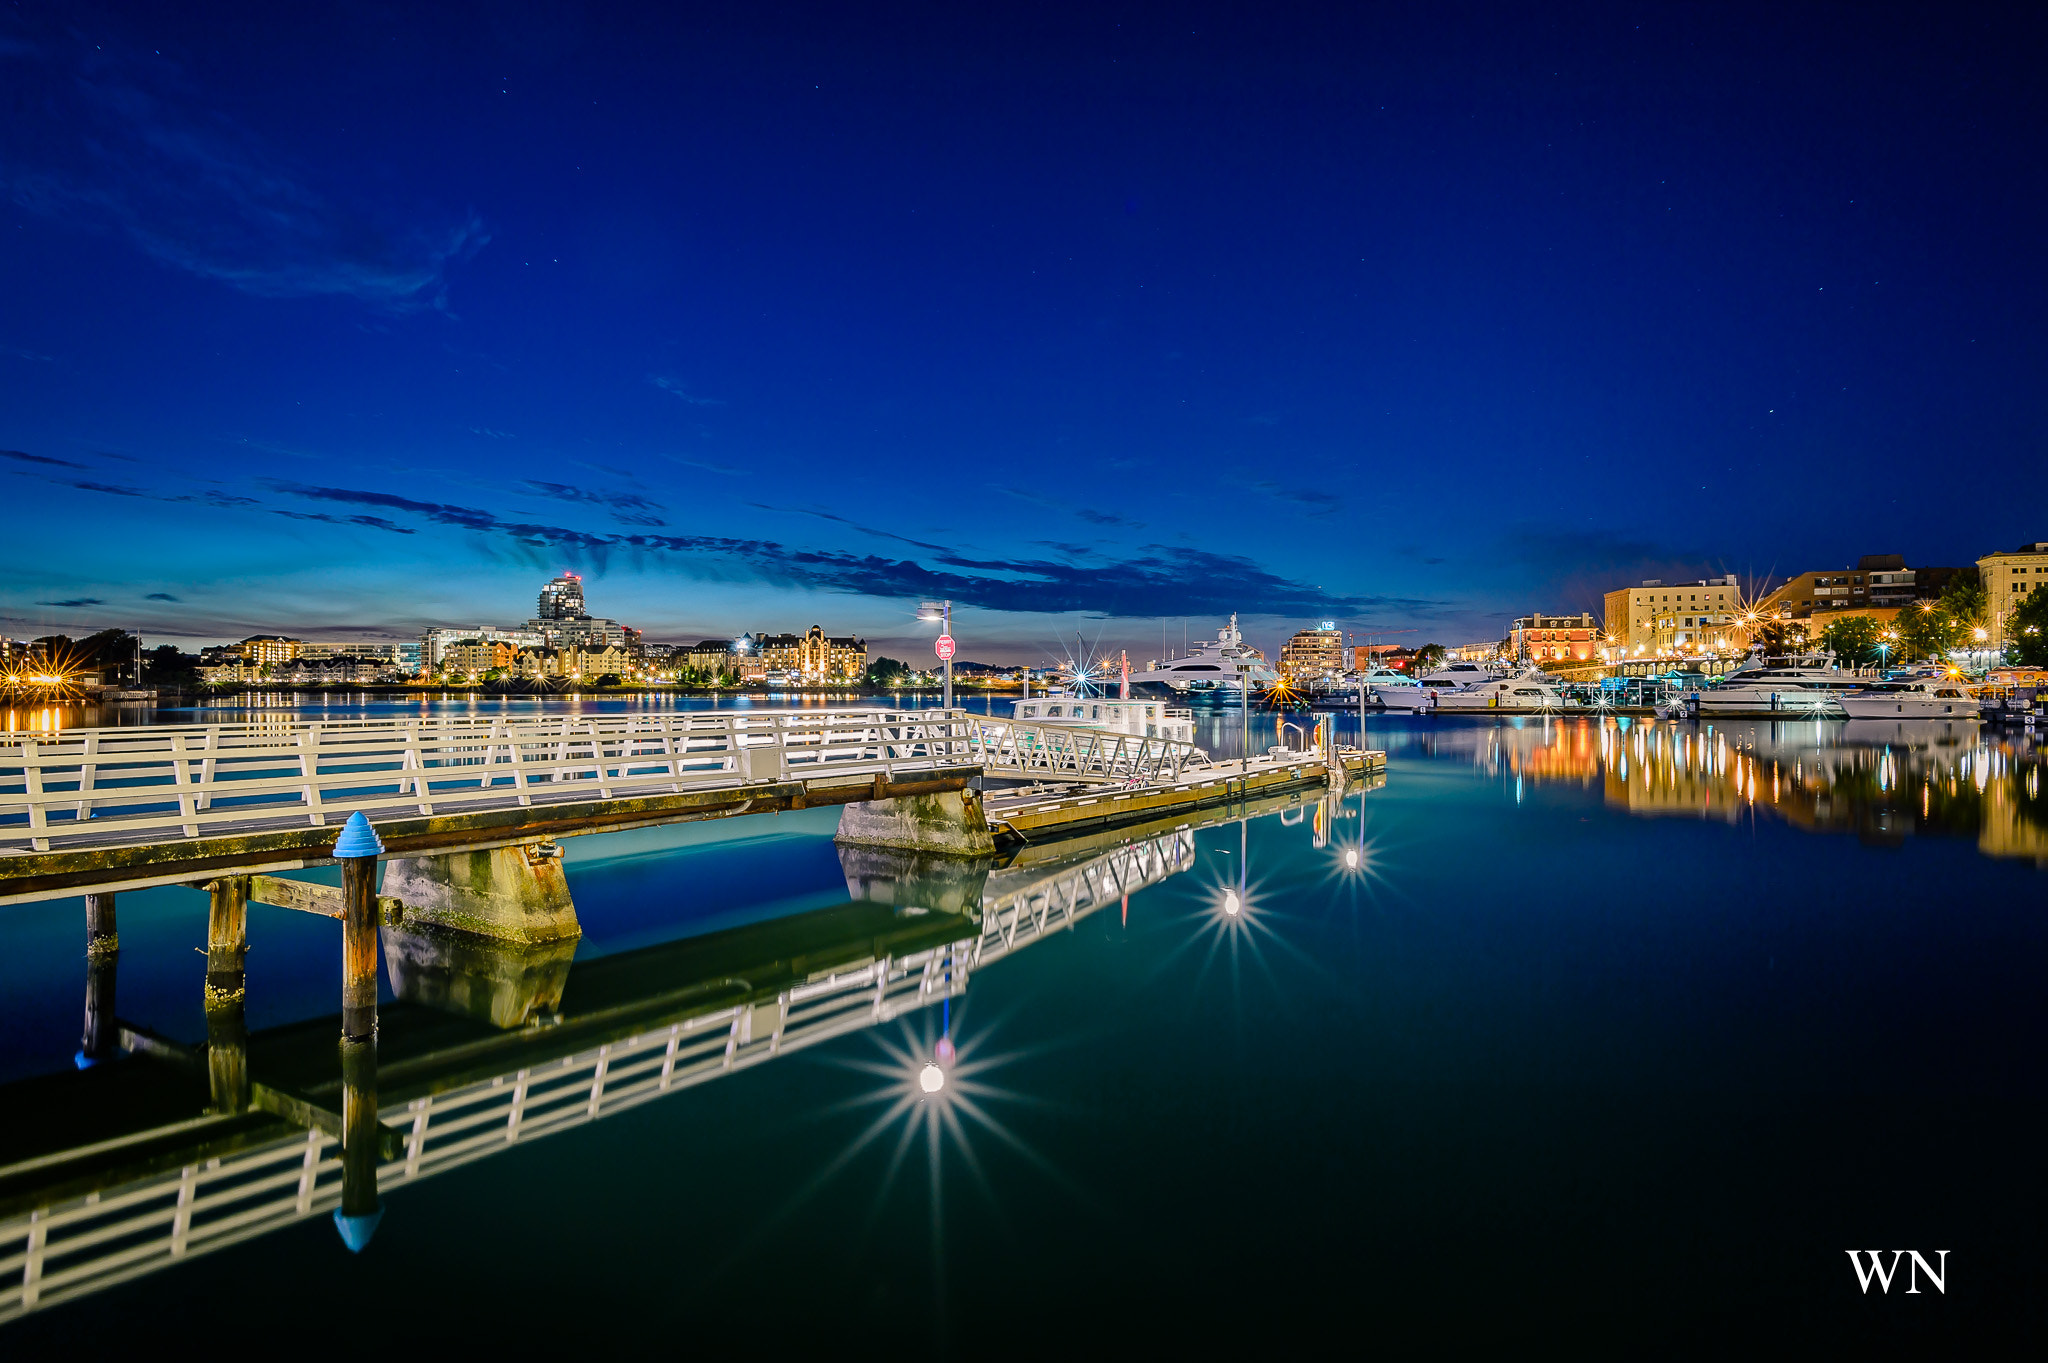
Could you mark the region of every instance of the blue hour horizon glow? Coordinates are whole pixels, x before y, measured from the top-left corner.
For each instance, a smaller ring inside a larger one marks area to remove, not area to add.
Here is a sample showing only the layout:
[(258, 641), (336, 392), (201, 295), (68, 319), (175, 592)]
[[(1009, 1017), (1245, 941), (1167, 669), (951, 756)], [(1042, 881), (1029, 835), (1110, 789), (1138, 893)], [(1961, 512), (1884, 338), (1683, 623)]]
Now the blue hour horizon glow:
[(1239, 614), (1260, 647), (1319, 621), (1404, 643), (1494, 638), (1517, 613), (1600, 611), (1603, 591), (1647, 577), (1784, 576), (1883, 552), (1949, 565), (2048, 534), (2027, 499), (1970, 495), (1971, 476), (2039, 461), (2043, 94), (2031, 71), (2041, 20), (2020, 12), (1907, 15), (1881, 26), (1763, 6), (1689, 14), (1272, 10), (1195, 6), (1139, 17), (1084, 7), (999, 16), (929, 8), (622, 14), (542, 2), (482, 11), (286, 14), (254, 5), (17, 7), (1, 17), (0, 483), (13, 494), (0, 632), (20, 638), (117, 626), (192, 645), (263, 633), (398, 639), (434, 625), (516, 624), (557, 571), (585, 573), (591, 608), (667, 642), (820, 624), (901, 657), (929, 655), (919, 599), (953, 599), (963, 659), (1042, 662), (1075, 633), (1142, 659)]

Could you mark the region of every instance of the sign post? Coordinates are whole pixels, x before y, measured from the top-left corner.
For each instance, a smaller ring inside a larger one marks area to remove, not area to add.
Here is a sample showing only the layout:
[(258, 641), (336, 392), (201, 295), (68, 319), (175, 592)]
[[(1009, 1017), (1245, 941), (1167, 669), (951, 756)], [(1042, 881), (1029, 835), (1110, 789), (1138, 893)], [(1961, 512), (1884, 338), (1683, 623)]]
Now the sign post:
[(935, 642), (935, 654), (944, 662), (944, 690), (943, 701), (945, 708), (950, 709), (953, 704), (953, 691), (952, 660), (956, 651), (956, 643), (950, 633), (942, 633)]

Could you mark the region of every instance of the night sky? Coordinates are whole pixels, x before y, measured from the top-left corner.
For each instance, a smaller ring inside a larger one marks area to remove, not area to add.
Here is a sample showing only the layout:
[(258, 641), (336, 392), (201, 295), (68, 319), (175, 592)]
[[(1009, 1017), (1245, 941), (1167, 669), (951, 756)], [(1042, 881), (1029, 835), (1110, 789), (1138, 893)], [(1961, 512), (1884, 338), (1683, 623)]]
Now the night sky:
[(928, 656), (917, 598), (954, 597), (963, 657), (1035, 661), (1075, 632), (1144, 657), (1239, 610), (1260, 645), (1322, 617), (1395, 643), (1493, 638), (1516, 612), (1600, 610), (1600, 592), (1645, 576), (1793, 574), (1883, 551), (1944, 565), (2048, 535), (2044, 466), (2045, 32), (2041, 6), (1325, 6), (277, 4), (4, 5), (0, 22), (0, 492), (0, 631), (18, 637), (121, 625), (158, 639), (402, 636), (429, 624), (518, 623), (554, 571), (584, 571), (591, 608), (669, 640), (821, 624), (902, 656)]

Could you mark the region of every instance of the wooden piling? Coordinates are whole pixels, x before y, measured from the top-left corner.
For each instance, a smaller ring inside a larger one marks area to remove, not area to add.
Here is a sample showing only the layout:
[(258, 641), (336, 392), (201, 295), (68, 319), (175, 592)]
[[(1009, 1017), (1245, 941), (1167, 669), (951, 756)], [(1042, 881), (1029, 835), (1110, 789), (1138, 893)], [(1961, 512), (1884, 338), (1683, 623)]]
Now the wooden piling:
[(343, 1039), (350, 1041), (369, 1041), (375, 1038), (377, 1019), (378, 906), (376, 893), (377, 859), (374, 855), (341, 858), (343, 886)]
[(239, 1007), (244, 993), (244, 977), (247, 948), (247, 908), (249, 878), (230, 876), (208, 882), (210, 899), (208, 929), (206, 999), (209, 1012), (218, 1005), (233, 1004)]
[[(347, 1237), (351, 1228), (344, 1222), (373, 1218), (378, 1211), (377, 1172), (382, 1133), (377, 1117), (377, 1053), (374, 1039), (344, 1039), (341, 1044), (342, 1086), (342, 1193), (338, 1219)], [(361, 1244), (352, 1242), (350, 1248), (361, 1249)], [(366, 1242), (368, 1231), (364, 1229), (361, 1236)]]
[(111, 893), (86, 895), (87, 953), (92, 958), (109, 957), (117, 953), (119, 944), (116, 920), (115, 895)]
[(88, 956), (84, 1022), (80, 1050), (80, 1066), (111, 1058), (118, 1053), (118, 1027), (115, 1021), (117, 956), (110, 953)]

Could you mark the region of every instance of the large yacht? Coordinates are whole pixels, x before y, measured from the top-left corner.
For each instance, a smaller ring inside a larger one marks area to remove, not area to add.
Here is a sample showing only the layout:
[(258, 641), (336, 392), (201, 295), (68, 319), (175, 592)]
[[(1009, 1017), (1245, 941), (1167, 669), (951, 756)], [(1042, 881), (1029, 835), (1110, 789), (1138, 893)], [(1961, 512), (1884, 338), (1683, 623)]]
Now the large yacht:
[(1186, 656), (1168, 659), (1130, 677), (1133, 685), (1163, 685), (1177, 692), (1222, 689), (1235, 694), (1241, 687), (1256, 692), (1279, 679), (1258, 652), (1245, 644), (1234, 613), (1216, 639), (1197, 643)]
[(1975, 722), (1981, 719), (1980, 704), (1958, 683), (1948, 678), (1924, 678), (1908, 681), (1874, 684), (1859, 690), (1841, 693), (1836, 699), (1850, 719), (1937, 719)]
[(1686, 689), (1677, 700), (1660, 709), (1671, 716), (1732, 716), (1773, 715), (1798, 718), (1841, 718), (1845, 713), (1840, 702), (1841, 693), (1862, 683), (1852, 675), (1829, 669), (1788, 666), (1760, 666), (1744, 668), (1707, 687)]
[(1441, 713), (1556, 713), (1572, 705), (1558, 688), (1539, 673), (1531, 672), (1515, 677), (1485, 681), (1478, 684), (1438, 692), (1428, 709)]
[(1476, 662), (1450, 662), (1418, 678), (1420, 684), (1426, 687), (1445, 688), (1473, 685), (1500, 679), (1504, 674), (1502, 669)]
[(1158, 699), (1124, 699), (1054, 693), (1012, 702), (1014, 722), (1086, 728), (1141, 737), (1157, 737), (1186, 742), (1194, 741), (1195, 727), (1191, 710), (1170, 707)]
[(1427, 707), (1431, 689), (1409, 675), (1389, 669), (1376, 669), (1360, 675), (1358, 684), (1366, 689), (1369, 704), (1388, 710), (1414, 711)]

